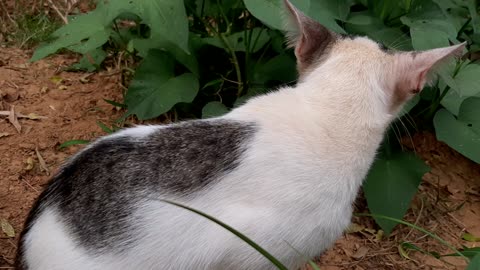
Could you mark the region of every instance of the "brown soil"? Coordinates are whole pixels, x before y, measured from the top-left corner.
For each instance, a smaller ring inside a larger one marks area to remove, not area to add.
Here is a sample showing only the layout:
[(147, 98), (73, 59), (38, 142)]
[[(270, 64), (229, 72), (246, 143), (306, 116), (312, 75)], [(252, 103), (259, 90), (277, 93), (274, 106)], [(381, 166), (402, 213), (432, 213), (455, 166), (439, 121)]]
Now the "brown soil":
[[(64, 72), (60, 69), (75, 61), (73, 57), (59, 56), (28, 64), (29, 53), (9, 48), (0, 48), (0, 111), (9, 111), (13, 105), (16, 112), (25, 115), (32, 113), (49, 118), (39, 120), (19, 119), (21, 130), (20, 134), (5, 116), (0, 116), (0, 218), (12, 225), (15, 230), (15, 237), (9, 237), (0, 230), (0, 269), (12, 269), (17, 240), (27, 213), (33, 202), (48, 181), (49, 175), (42, 166), (40, 159), (45, 161), (46, 167), (51, 175), (64, 160), (83, 146), (75, 146), (60, 150), (59, 145), (66, 141), (77, 139), (89, 140), (105, 134), (96, 122), (111, 123), (122, 114), (102, 99), (121, 101), (121, 89), (118, 76), (103, 72), (84, 77), (88, 74)], [(480, 244), (461, 240), (461, 236), (465, 231), (480, 237), (480, 166), (466, 159), (442, 143), (436, 141), (432, 133), (415, 134), (412, 144), (408, 139), (405, 145), (414, 149), (433, 169), (424, 176), (424, 181), (405, 219), (435, 233), (457, 247), (464, 245), (472, 247)], [(407, 259), (401, 255), (398, 248), (400, 243), (408, 241), (426, 250), (443, 254), (451, 252), (436, 241), (404, 226), (400, 226), (387, 238), (376, 240), (378, 228), (369, 218), (354, 218), (354, 222), (365, 228), (340, 238), (335, 246), (318, 260), (322, 270), (353, 269), (465, 269), (466, 262), (452, 256), (441, 261), (418, 252), (410, 252)], [(366, 204), (360, 198), (357, 206), (361, 212)]]

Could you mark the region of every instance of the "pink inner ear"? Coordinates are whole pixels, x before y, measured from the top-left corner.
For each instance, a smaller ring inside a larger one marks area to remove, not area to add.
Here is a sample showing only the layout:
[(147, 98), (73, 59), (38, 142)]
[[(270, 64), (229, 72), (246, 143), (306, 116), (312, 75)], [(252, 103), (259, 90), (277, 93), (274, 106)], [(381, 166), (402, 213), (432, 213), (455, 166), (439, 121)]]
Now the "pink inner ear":
[(413, 92), (416, 93), (420, 92), (423, 88), (425, 86), (427, 73), (428, 73), (429, 69), (426, 69), (419, 73), (419, 74), (416, 85), (415, 89), (413, 89)]
[(427, 82), (427, 75), (434, 66), (440, 63), (445, 59), (447, 59), (452, 56), (457, 56), (461, 55), (466, 43), (461, 43), (453, 46), (412, 53), (398, 53), (395, 57), (394, 69), (397, 76), (396, 87), (396, 91), (415, 93), (420, 92)]

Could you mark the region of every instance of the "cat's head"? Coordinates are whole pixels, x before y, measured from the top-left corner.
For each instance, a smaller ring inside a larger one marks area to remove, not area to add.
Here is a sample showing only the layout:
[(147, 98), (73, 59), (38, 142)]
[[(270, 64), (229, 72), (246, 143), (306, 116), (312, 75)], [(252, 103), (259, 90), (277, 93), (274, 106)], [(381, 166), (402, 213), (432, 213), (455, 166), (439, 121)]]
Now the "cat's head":
[[(438, 64), (451, 56), (460, 56), (466, 43), (452, 46), (424, 51), (400, 52), (386, 49), (380, 44), (366, 37), (360, 37), (340, 35), (330, 31), (324, 26), (305, 15), (287, 0), (285, 0), (286, 10), (296, 30), (288, 33), (289, 43), (295, 50), (298, 71), (300, 76), (299, 83), (307, 83), (316, 87), (315, 91), (322, 92), (322, 98), (329, 97), (334, 102), (340, 100), (345, 106), (362, 106), (369, 110), (374, 110), (376, 114), (382, 114), (394, 117), (408, 100), (421, 91), (424, 86), (429, 82), (432, 69)], [(336, 85), (345, 87), (337, 87), (325, 86), (325, 83), (338, 80)]]

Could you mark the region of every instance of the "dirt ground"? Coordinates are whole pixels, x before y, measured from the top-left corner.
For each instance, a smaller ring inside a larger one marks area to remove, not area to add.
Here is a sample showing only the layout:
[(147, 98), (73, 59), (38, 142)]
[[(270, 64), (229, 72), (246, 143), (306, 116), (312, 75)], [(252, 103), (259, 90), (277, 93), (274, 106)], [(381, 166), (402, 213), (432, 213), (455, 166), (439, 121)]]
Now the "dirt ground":
[[(105, 134), (98, 125), (97, 120), (110, 124), (122, 114), (102, 99), (121, 101), (122, 88), (119, 84), (119, 76), (105, 71), (98, 74), (72, 73), (62, 71), (63, 67), (76, 60), (68, 56), (57, 56), (34, 63), (27, 63), (31, 53), (11, 48), (0, 48), (0, 111), (9, 112), (13, 106), (16, 113), (28, 116), (32, 113), (48, 118), (34, 119), (19, 117), (18, 122), (22, 129), (18, 132), (6, 115), (0, 115), (0, 220), (4, 226), (0, 233), (0, 269), (11, 269), (18, 238), (29, 209), (53, 173), (63, 161), (83, 146), (74, 146), (62, 150), (58, 147), (63, 142), (80, 139), (89, 140)], [(413, 135), (413, 142), (406, 140), (405, 147), (414, 148), (420, 157), (433, 169), (423, 177), (423, 182), (405, 219), (435, 233), (458, 248), (464, 245), (469, 247), (480, 246), (479, 242), (467, 242), (460, 238), (465, 231), (480, 237), (480, 166), (468, 160), (440, 142), (431, 133), (421, 133)], [(368, 218), (353, 218), (356, 229), (340, 238), (333, 248), (324, 254), (317, 260), (322, 270), (353, 269), (464, 269), (466, 264), (462, 259), (451, 257), (439, 260), (418, 252), (403, 252), (399, 247), (402, 242), (410, 242), (430, 252), (435, 251), (441, 254), (452, 253), (447, 248), (423, 234), (404, 226), (398, 226), (388, 238), (377, 239), (378, 227)], [(361, 196), (357, 202), (357, 211), (365, 211), (365, 203)]]

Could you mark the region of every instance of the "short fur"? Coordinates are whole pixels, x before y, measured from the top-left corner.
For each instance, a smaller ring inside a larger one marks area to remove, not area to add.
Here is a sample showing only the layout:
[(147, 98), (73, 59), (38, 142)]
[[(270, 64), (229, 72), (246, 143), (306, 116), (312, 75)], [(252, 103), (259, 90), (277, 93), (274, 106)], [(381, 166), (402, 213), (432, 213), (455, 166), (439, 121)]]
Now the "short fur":
[(297, 86), (281, 88), (274, 92), (254, 98), (222, 117), (162, 126), (143, 126), (124, 130), (99, 140), (75, 156), (54, 178), (33, 208), (20, 241), (18, 261), (23, 269), (33, 270), (88, 269), (96, 270), (165, 269), (274, 269), (271, 263), (234, 235), (203, 217), (164, 203), (160, 199), (174, 200), (212, 215), (247, 235), (275, 256), (291, 270), (299, 267), (306, 262), (291, 246), (307, 257), (317, 256), (330, 246), (350, 223), (353, 201), (369, 169), (387, 127), (405, 102), (424, 86), (427, 74), (434, 64), (462, 50), (464, 44), (424, 52), (408, 53), (385, 52), (378, 44), (364, 37), (343, 38), (331, 33), (286, 2), (300, 32), (292, 41), (295, 45), (301, 79)]

